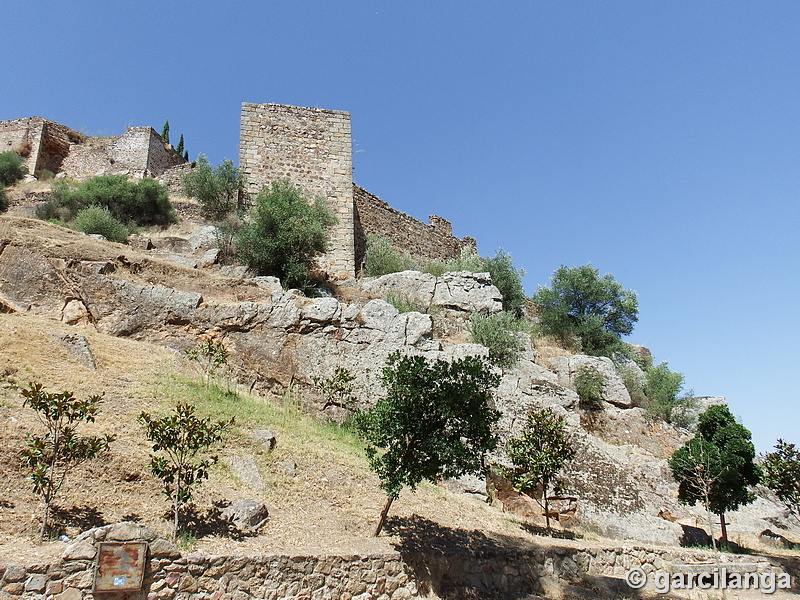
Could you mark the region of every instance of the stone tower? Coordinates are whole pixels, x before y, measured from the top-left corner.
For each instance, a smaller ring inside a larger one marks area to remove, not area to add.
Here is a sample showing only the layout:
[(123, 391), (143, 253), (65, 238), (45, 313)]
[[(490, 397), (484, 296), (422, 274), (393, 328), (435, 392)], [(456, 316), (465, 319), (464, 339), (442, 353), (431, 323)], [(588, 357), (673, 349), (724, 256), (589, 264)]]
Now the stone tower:
[(352, 151), (349, 112), (271, 104), (242, 103), (239, 154), (239, 167), (246, 180), (246, 191), (252, 198), (265, 186), (275, 179), (286, 178), (312, 196), (321, 196), (339, 221), (331, 229), (328, 253), (323, 257), (321, 266), (332, 278), (341, 279), (355, 276), (354, 225), (354, 208), (352, 174)]

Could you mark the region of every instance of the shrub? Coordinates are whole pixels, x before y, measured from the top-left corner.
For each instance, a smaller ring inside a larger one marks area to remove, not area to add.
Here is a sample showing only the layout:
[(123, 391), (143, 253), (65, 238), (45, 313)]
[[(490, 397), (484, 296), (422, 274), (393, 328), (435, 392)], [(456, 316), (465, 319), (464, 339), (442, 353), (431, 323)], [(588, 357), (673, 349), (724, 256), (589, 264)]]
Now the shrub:
[(514, 267), (510, 254), (503, 252), (501, 248), (494, 256), (484, 259), (485, 269), (490, 273), (493, 283), (501, 293), (503, 300), (503, 309), (514, 314), (518, 318), (522, 317), (526, 299), (522, 283), (522, 278), (526, 271)]
[(367, 249), (365, 255), (364, 274), (367, 276), (378, 276), (408, 270), (418, 270), (419, 267), (415, 260), (407, 253), (402, 254), (398, 253), (387, 239), (381, 236), (369, 235), (367, 242)]
[(385, 301), (392, 305), (401, 313), (414, 312), (425, 313), (426, 309), (424, 306), (411, 300), (404, 296), (393, 294), (386, 295)]
[(633, 360), (623, 360), (616, 361), (615, 365), (618, 373), (622, 379), (625, 386), (631, 398), (633, 405), (639, 407), (644, 407), (647, 403), (647, 399), (644, 390), (645, 377), (643, 372), (637, 367), (637, 363)]
[(0, 212), (3, 212), (7, 210), (8, 206), (8, 200), (4, 190), (3, 187), (0, 187)]
[(542, 333), (556, 337), (567, 343), (574, 339), (580, 340), (581, 350), (588, 354), (612, 357), (616, 354), (627, 354), (627, 346), (621, 342), (620, 336), (630, 334), (638, 317), (638, 302), (635, 292), (623, 289), (610, 273), (599, 277), (599, 271), (590, 265), (568, 268), (562, 265), (553, 275), (550, 287), (539, 287), (532, 298), (537, 310)]
[(501, 367), (512, 367), (518, 360), (521, 353), (525, 347), (524, 333), (527, 327), (524, 321), (515, 317), (512, 313), (503, 311), (489, 315), (478, 313), (473, 313), (470, 318), (469, 331), (473, 342), (485, 346), (489, 349), (489, 361)]
[(271, 187), (258, 195), (254, 209), (249, 219), (235, 235), (237, 257), (260, 274), (278, 276), (285, 288), (308, 289), (311, 285), (309, 274), (316, 253), (325, 251), (328, 238), (326, 227), (334, 224), (337, 220), (319, 197), (310, 204), (300, 189), (287, 180), (272, 181)]
[(93, 205), (106, 207), (116, 219), (124, 223), (134, 223), (141, 226), (156, 225), (164, 226), (176, 221), (176, 213), (168, 199), (168, 188), (151, 178), (145, 178), (136, 183), (129, 180), (126, 176), (114, 175), (103, 175), (85, 181), (76, 188), (60, 183), (54, 186), (53, 194), (60, 207), (65, 209), (65, 220), (70, 220), (83, 208)]
[(99, 234), (104, 236), (108, 240), (120, 243), (126, 243), (127, 237), (131, 232), (127, 227), (113, 216), (108, 208), (100, 206), (93, 205), (78, 212), (72, 225), (77, 230), (89, 234)]
[(604, 379), (602, 375), (596, 368), (589, 366), (585, 366), (580, 368), (575, 378), (575, 389), (579, 396), (583, 406), (590, 409), (598, 409), (602, 408)]
[(38, 180), (43, 181), (52, 180), (55, 176), (53, 172), (47, 169), (42, 169), (35, 174)]
[(18, 154), (13, 152), (0, 153), (0, 185), (5, 186), (11, 185), (22, 179), (27, 173), (27, 168), (24, 166), (22, 157)]
[(646, 405), (646, 416), (651, 419), (657, 418), (676, 425), (685, 427), (689, 424), (686, 409), (690, 408), (694, 403), (691, 392), (681, 395), (684, 383), (684, 378), (683, 374), (671, 371), (666, 361), (648, 369), (645, 374), (644, 391), (647, 398)]
[(217, 342), (211, 339), (206, 339), (198, 343), (197, 348), (186, 351), (186, 355), (189, 360), (196, 361), (202, 370), (205, 388), (209, 388), (211, 378), (217, 371), (227, 366), (229, 354), (226, 347), (221, 342)]
[(451, 272), (466, 271), (476, 273), (483, 272), (487, 272), (486, 259), (482, 258), (470, 247), (462, 247), (458, 258), (450, 260), (446, 263), (446, 271)]
[(195, 168), (182, 176), (181, 183), (184, 192), (187, 196), (197, 199), (201, 206), (201, 214), (206, 218), (218, 221), (222, 220), (237, 207), (240, 192), (242, 188), (242, 178), (239, 171), (230, 160), (226, 159), (215, 168), (211, 167), (206, 157), (201, 154), (198, 158)]

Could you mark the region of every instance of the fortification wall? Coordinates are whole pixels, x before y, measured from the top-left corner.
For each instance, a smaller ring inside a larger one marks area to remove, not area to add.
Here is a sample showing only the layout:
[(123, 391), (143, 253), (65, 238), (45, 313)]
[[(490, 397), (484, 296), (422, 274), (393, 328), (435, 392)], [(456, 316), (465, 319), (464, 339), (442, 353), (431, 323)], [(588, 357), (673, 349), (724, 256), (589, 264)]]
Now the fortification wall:
[[(37, 117), (28, 117), (24, 118), (11, 120), (0, 122), (0, 152), (17, 152), (23, 156), (24, 163), (30, 173), (34, 173), (36, 156), (38, 156), (39, 136), (32, 135), (32, 129), (35, 125), (34, 121)], [(36, 146), (36, 152), (34, 153), (34, 146)]]
[(321, 268), (336, 278), (352, 277), (355, 272), (354, 247), (354, 220), (352, 174), (352, 154), (350, 120), (348, 112), (270, 104), (243, 103), (242, 107), (239, 155), (239, 167), (246, 181), (245, 193), (251, 197), (275, 179), (287, 178), (311, 196), (322, 196), (339, 222), (332, 227), (328, 252), (322, 260)]
[(367, 235), (378, 235), (386, 237), (398, 252), (407, 252), (420, 261), (439, 260), (447, 260), (457, 258), (464, 247), (477, 250), (474, 238), (466, 237), (459, 239), (453, 236), (451, 222), (436, 215), (429, 216), (429, 223), (425, 224), (412, 217), (393, 208), (376, 196), (354, 184), (353, 193), (356, 217), (355, 240), (356, 265), (358, 270), (363, 266)]

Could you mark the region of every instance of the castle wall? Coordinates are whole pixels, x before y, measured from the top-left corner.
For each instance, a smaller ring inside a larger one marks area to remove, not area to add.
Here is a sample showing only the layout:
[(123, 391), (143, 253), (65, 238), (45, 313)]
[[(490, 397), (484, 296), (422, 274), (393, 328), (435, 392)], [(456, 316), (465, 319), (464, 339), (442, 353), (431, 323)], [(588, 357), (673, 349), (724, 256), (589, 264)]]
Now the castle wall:
[(35, 121), (37, 117), (28, 117), (0, 122), (0, 153), (9, 152), (16, 152), (23, 156), (24, 163), (30, 173), (34, 173), (40, 142), (41, 129)]
[(355, 274), (353, 189), (352, 184), (352, 154), (350, 120), (348, 112), (270, 104), (243, 103), (242, 107), (239, 155), (239, 168), (246, 181), (245, 193), (252, 198), (265, 186), (278, 179), (287, 178), (311, 196), (322, 196), (339, 222), (331, 228), (328, 253), (322, 258), (320, 267), (335, 278), (351, 277)]
[(445, 261), (459, 256), (462, 248), (476, 249), (475, 239), (467, 237), (459, 239), (452, 235), (451, 222), (432, 214), (427, 225), (406, 214), (396, 210), (378, 197), (355, 185), (353, 193), (356, 217), (355, 240), (355, 253), (357, 270), (363, 266), (367, 235), (379, 235), (385, 237), (398, 252), (407, 252), (416, 259), (423, 262), (437, 259)]

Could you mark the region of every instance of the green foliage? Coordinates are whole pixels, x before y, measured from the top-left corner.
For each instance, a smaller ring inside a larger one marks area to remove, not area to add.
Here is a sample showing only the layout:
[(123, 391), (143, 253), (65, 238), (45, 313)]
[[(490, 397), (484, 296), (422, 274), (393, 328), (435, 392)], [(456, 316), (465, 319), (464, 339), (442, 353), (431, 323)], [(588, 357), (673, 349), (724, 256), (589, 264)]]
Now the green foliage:
[(524, 292), (522, 281), (525, 271), (514, 267), (510, 254), (503, 252), (501, 248), (494, 256), (484, 259), (485, 270), (489, 272), (493, 283), (501, 293), (503, 300), (503, 309), (513, 314), (518, 318), (522, 317), (525, 303), (527, 299)]
[(184, 155), (185, 148), (184, 147), (184, 136), (185, 135), (181, 134), (178, 144), (175, 149), (178, 154), (182, 156)]
[(579, 369), (575, 379), (575, 388), (584, 407), (592, 409), (598, 409), (602, 408), (604, 379), (601, 373), (595, 368), (591, 366), (584, 366)]
[(610, 273), (599, 277), (599, 271), (588, 265), (571, 268), (562, 266), (553, 274), (550, 287), (539, 287), (533, 297), (533, 303), (537, 307), (542, 333), (556, 337), (566, 344), (575, 339), (580, 340), (580, 349), (587, 354), (613, 357), (617, 353), (625, 353), (626, 349), (619, 336), (631, 334), (638, 317), (638, 302), (635, 292), (623, 289)]
[(489, 350), (489, 360), (494, 364), (501, 367), (511, 367), (516, 364), (521, 353), (525, 348), (525, 340), (527, 332), (527, 326), (524, 320), (519, 319), (509, 312), (503, 311), (489, 315), (485, 315), (481, 313), (473, 313), (470, 318), (469, 329), (472, 342), (486, 346)]
[(89, 234), (99, 234), (104, 236), (108, 240), (124, 244), (131, 232), (127, 227), (113, 216), (108, 208), (95, 205), (93, 205), (79, 211), (74, 219), (73, 226), (76, 230)]
[(209, 338), (207, 338), (198, 344), (197, 348), (186, 351), (187, 358), (198, 363), (202, 371), (204, 379), (205, 386), (208, 387), (212, 376), (220, 369), (226, 367), (228, 360), (228, 352), (224, 345)]
[(223, 220), (226, 216), (237, 208), (239, 196), (243, 183), (240, 172), (229, 159), (225, 159), (216, 167), (212, 168), (205, 156), (201, 154), (196, 161), (196, 165), (193, 169), (182, 176), (181, 182), (184, 193), (189, 197), (197, 199), (201, 207), (201, 214), (206, 218), (217, 221)]
[(168, 188), (151, 178), (145, 178), (137, 182), (130, 181), (126, 176), (116, 175), (102, 175), (83, 182), (76, 188), (60, 183), (53, 187), (53, 192), (62, 220), (71, 221), (81, 209), (94, 205), (107, 208), (115, 218), (123, 223), (145, 226), (154, 225), (165, 226), (176, 221), (176, 213), (168, 199)]
[(683, 374), (671, 371), (666, 361), (648, 369), (645, 373), (645, 378), (643, 390), (647, 399), (645, 408), (647, 417), (651, 419), (660, 419), (672, 424), (685, 427), (689, 425), (686, 410), (695, 404), (690, 392), (681, 396), (684, 380)]
[(353, 391), (353, 382), (355, 378), (348, 369), (341, 367), (336, 367), (332, 376), (327, 378), (312, 376), (312, 380), (323, 396), (325, 401), (324, 410), (330, 406), (334, 406), (350, 410), (355, 399)]
[(235, 235), (237, 257), (261, 275), (278, 276), (285, 288), (307, 289), (312, 286), (309, 274), (316, 253), (325, 251), (328, 238), (326, 228), (337, 221), (320, 197), (310, 204), (299, 189), (286, 180), (272, 181), (271, 187), (257, 196), (254, 209), (249, 219)]
[(764, 484), (774, 492), (779, 499), (796, 518), (800, 521), (800, 452), (796, 449), (795, 445), (779, 439), (775, 447), (776, 451), (766, 455), (762, 464)]
[(395, 294), (390, 294), (386, 296), (385, 301), (393, 306), (401, 313), (413, 312), (426, 313), (426, 307), (407, 298), (407, 297)]
[(8, 207), (8, 200), (4, 189), (1, 185), (0, 188), (0, 213), (6, 211)]
[(53, 172), (47, 169), (42, 169), (35, 174), (38, 180), (43, 181), (52, 180), (55, 176)]
[(548, 495), (553, 488), (556, 476), (575, 455), (574, 443), (567, 429), (565, 419), (548, 409), (544, 409), (530, 413), (521, 436), (509, 440), (506, 445), (507, 454), (514, 465), (514, 469), (504, 469), (503, 473), (512, 483), (517, 491), (534, 497), (544, 510), (548, 529), (550, 528)]
[(415, 260), (407, 253), (401, 254), (396, 251), (389, 241), (389, 240), (382, 236), (370, 235), (367, 241), (367, 247), (365, 255), (364, 274), (367, 276), (378, 276), (408, 270), (416, 270), (419, 268)]
[[(737, 422), (725, 405), (713, 405), (700, 415), (695, 436), (669, 458), (669, 465), (676, 480), (679, 484), (679, 501), (692, 506), (700, 501), (710, 512), (720, 515), (720, 522), (724, 524), (724, 513), (734, 510), (755, 500), (755, 496), (748, 488), (759, 483), (762, 470), (754, 463), (755, 453), (750, 431)], [(727, 545), (726, 533), (723, 527), (723, 544)]]
[(498, 441), (492, 429), (501, 414), (491, 406), (492, 393), (500, 379), (484, 361), (477, 357), (469, 357), (451, 362), (439, 359), (431, 362), (420, 356), (402, 356), (395, 352), (388, 356), (382, 379), (387, 392), (370, 410), (356, 415), (355, 424), (365, 438), (370, 466), (378, 475), (388, 498), (375, 531), (377, 536), (383, 525), (391, 503), (406, 485), (413, 490), (423, 480), (435, 482), (442, 479), (481, 471), (484, 453), (494, 449)]
[(174, 414), (159, 418), (154, 418), (144, 411), (139, 415), (138, 420), (144, 426), (147, 438), (151, 441), (153, 454), (150, 464), (150, 468), (154, 475), (162, 481), (164, 494), (171, 500), (174, 515), (173, 530), (173, 540), (177, 539), (180, 528), (180, 514), (182, 509), (192, 498), (194, 488), (208, 478), (208, 470), (219, 459), (216, 455), (207, 455), (211, 448), (222, 440), (226, 431), (233, 425), (234, 420), (224, 421), (214, 421), (209, 418), (197, 418), (194, 405), (180, 403), (176, 406)]
[(633, 405), (639, 407), (643, 407), (647, 405), (647, 398), (644, 391), (645, 376), (637, 367), (637, 363), (633, 360), (622, 359), (615, 362), (616, 369), (622, 380), (631, 398)]
[(4, 152), (0, 154), (0, 186), (10, 186), (23, 178), (27, 173), (27, 168), (24, 166), (22, 157), (14, 152)]
[(169, 137), (169, 133), (170, 129), (169, 122), (170, 121), (166, 120), (162, 128), (161, 136), (165, 143), (169, 144), (170, 142)]
[(110, 435), (81, 437), (75, 432), (81, 423), (93, 423), (98, 413), (102, 397), (97, 395), (84, 399), (76, 399), (72, 392), (47, 393), (39, 383), (30, 383), (29, 387), (22, 390), (24, 405), (33, 409), (45, 430), (44, 434), (26, 434), (26, 447), (22, 454), (24, 462), (31, 472), (29, 478), (33, 485), (34, 493), (40, 496), (44, 504), (40, 534), (40, 539), (44, 540), (48, 530), (48, 517), (52, 501), (61, 489), (67, 475), (74, 467), (107, 451), (114, 437)]

